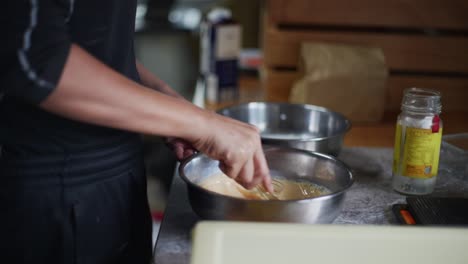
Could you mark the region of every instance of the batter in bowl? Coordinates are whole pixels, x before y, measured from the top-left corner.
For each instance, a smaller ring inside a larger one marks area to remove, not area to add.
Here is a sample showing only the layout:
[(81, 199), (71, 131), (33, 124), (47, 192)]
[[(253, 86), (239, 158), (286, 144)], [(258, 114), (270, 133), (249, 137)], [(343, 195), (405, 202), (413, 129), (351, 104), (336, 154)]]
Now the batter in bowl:
[(328, 194), (331, 192), (323, 186), (307, 181), (297, 181), (285, 179), (273, 178), (272, 181), (274, 188), (274, 193), (267, 193), (263, 188), (258, 187), (248, 190), (243, 187), (234, 180), (222, 173), (213, 175), (204, 180), (199, 184), (202, 188), (224, 195), (239, 198), (253, 200), (291, 200), (311, 198)]

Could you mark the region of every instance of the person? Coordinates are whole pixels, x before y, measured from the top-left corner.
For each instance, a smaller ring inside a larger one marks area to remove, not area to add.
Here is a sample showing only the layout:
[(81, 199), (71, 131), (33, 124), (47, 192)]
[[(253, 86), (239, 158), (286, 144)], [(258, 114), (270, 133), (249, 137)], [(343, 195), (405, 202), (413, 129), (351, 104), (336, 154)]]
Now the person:
[(2, 148), (0, 163), (0, 255), (5, 263), (149, 263), (151, 256), (151, 225), (146, 192), (146, 181), (142, 162), (140, 133), (167, 137), (180, 160), (196, 150), (220, 161), (222, 171), (249, 189), (260, 183), (271, 191), (271, 181), (257, 128), (197, 107), (185, 100), (136, 61), (133, 49), (133, 40), (136, 0), (117, 1), (105, 0), (8, 0), (2, 2), (3, 39), (0, 45), (0, 90), (0, 144)]

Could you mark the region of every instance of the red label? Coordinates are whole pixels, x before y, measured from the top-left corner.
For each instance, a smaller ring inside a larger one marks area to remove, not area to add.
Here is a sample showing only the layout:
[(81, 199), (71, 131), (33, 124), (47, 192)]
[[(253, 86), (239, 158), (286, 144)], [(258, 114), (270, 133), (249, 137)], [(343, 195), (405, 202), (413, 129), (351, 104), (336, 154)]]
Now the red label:
[(432, 123), (431, 130), (432, 128), (432, 133), (437, 133), (439, 132), (440, 124), (440, 119), (438, 115), (435, 115), (433, 118)]

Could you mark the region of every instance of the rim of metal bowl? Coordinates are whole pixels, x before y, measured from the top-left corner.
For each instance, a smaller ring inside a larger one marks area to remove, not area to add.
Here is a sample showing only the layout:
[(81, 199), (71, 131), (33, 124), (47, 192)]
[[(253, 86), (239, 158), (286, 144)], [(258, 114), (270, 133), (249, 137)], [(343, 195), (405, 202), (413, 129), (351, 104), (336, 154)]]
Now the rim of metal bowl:
[[(340, 195), (348, 190), (354, 183), (354, 177), (352, 172), (350, 168), (343, 162), (339, 160), (332, 156), (321, 153), (291, 148), (286, 148), (290, 151), (301, 153), (312, 156), (319, 156), (328, 160), (335, 163), (346, 170), (349, 177), (349, 183), (340, 190), (324, 195), (313, 197), (301, 199), (275, 200), (252, 200), (235, 197), (221, 194), (204, 188), (194, 183), (188, 179), (183, 170), (188, 163), (194, 159), (205, 154), (201, 153), (197, 153), (189, 157), (181, 162), (178, 169), (179, 175), (183, 180), (187, 184), (195, 188), (226, 199), (231, 199), (237, 201), (245, 201), (257, 203), (267, 203), (301, 202), (307, 202), (311, 200), (320, 200), (329, 199), (332, 197)], [(268, 146), (267, 149), (281, 149), (281, 147), (275, 146)]]
[(345, 121), (346, 128), (342, 131), (333, 135), (320, 137), (315, 137), (295, 139), (286, 139), (270, 138), (261, 136), (262, 140), (267, 140), (270, 142), (282, 142), (286, 141), (294, 142), (317, 141), (319, 141), (342, 136), (349, 132), (352, 127), (352, 123), (347, 117), (340, 113), (324, 107), (315, 105), (307, 104), (288, 103), (282, 102), (275, 103), (273, 102), (250, 102), (246, 103), (228, 106), (220, 109), (216, 112), (222, 115), (222, 111), (231, 110), (245, 106), (258, 104), (256, 105), (269, 105), (288, 106), (286, 105), (292, 106), (296, 106), (303, 107), (309, 110), (312, 110), (331, 113), (338, 116)]

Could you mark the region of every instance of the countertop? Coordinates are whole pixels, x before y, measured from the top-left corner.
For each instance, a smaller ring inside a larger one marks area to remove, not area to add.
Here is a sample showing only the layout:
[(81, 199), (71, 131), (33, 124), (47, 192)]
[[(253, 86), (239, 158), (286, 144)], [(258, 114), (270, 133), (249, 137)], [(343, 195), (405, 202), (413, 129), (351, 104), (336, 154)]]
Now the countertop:
[[(335, 220), (332, 224), (361, 224), (382, 225), (397, 224), (396, 220), (391, 211), (391, 205), (405, 202), (405, 196), (393, 191), (391, 187), (391, 167), (393, 150), (389, 148), (355, 147), (345, 147), (338, 158), (345, 162), (353, 171), (355, 182), (347, 193), (341, 214)], [(200, 220), (192, 210), (189, 203), (185, 184), (176, 172), (173, 179), (164, 216), (154, 251), (154, 261), (158, 264), (168, 264), (175, 263), (180, 264), (189, 263), (191, 252), (191, 231), (195, 224)], [(445, 164), (447, 161), (441, 156), (440, 168), (436, 188), (432, 196), (468, 197), (468, 179), (463, 171), (457, 171), (452, 169)]]

